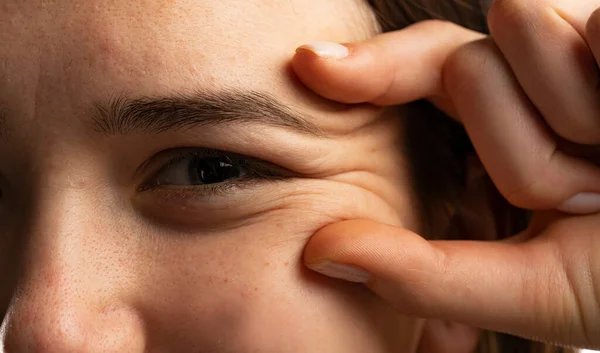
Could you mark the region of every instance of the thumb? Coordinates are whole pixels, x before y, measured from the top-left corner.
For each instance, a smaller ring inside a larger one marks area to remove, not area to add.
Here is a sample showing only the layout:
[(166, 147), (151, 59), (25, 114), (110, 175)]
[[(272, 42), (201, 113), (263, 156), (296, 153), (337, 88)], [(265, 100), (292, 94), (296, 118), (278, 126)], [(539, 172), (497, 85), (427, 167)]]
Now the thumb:
[(292, 66), (299, 79), (309, 88), (326, 98), (344, 103), (362, 103), (367, 102), (379, 105), (398, 105), (425, 98), (443, 97), (442, 70), (446, 59), (457, 49), (465, 43), (486, 37), (484, 35), (448, 22), (430, 20), (417, 23), (402, 30), (381, 34), (367, 41), (342, 45), (325, 42), (309, 44), (299, 47), (292, 61)]
[[(364, 283), (401, 313), (414, 316), (459, 322), (475, 327), (549, 341), (565, 340), (572, 344), (588, 345), (587, 337), (561, 336), (557, 328), (577, 322), (577, 301), (568, 290), (568, 284), (560, 274), (564, 272), (549, 242), (532, 242), (524, 243), (463, 241), (428, 241), (408, 230), (364, 220), (354, 220), (332, 224), (318, 231), (305, 247), (304, 262), (310, 269), (329, 276)], [(575, 327), (571, 332), (584, 332)]]

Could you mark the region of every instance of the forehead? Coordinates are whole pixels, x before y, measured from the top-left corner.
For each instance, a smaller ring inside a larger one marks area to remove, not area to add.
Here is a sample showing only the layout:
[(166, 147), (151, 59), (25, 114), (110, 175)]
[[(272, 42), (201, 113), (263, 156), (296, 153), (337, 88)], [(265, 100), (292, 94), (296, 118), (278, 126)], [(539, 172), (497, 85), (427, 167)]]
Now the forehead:
[(162, 90), (176, 90), (194, 85), (243, 87), (261, 90), (281, 89), (285, 84), (284, 65), (298, 45), (315, 40), (348, 41), (368, 36), (373, 31), (367, 6), (362, 0), (214, 0), (195, 1), (175, 0), (166, 1), (13, 0), (0, 0), (0, 92), (5, 100), (22, 103), (24, 111), (30, 105), (47, 106), (47, 112), (53, 110), (52, 103), (66, 98), (71, 104), (125, 91), (143, 94), (155, 94)]
[(259, 51), (278, 46), (292, 47), (303, 39), (327, 36), (333, 40), (348, 40), (365, 31), (359, 20), (365, 16), (367, 5), (361, 0), (219, 0), (188, 1), (184, 0), (155, 1), (151, 0), (116, 1), (73, 0), (1, 0), (0, 4), (3, 34), (0, 38), (4, 41), (19, 39), (29, 44), (44, 41), (48, 45), (61, 45), (65, 48), (75, 48), (90, 42), (104, 42), (106, 49), (126, 44), (137, 50), (182, 48), (181, 44), (191, 50), (204, 49), (255, 49)]

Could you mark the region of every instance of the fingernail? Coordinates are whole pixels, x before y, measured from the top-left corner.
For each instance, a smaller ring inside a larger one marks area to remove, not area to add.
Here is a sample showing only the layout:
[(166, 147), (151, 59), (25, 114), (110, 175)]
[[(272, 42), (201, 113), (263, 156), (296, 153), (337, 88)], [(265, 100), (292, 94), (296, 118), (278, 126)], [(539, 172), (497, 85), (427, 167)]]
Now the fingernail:
[(349, 49), (345, 46), (337, 43), (331, 42), (313, 42), (315, 43), (306, 44), (301, 46), (296, 49), (296, 52), (303, 50), (308, 50), (321, 57), (337, 59), (341, 59), (349, 55)]
[(581, 214), (594, 213), (600, 211), (600, 194), (592, 193), (580, 193), (565, 202), (557, 208), (560, 211), (570, 213)]
[(351, 265), (341, 264), (329, 261), (325, 261), (317, 264), (306, 265), (312, 270), (327, 276), (335, 278), (341, 279), (352, 282), (361, 283), (366, 283), (372, 277), (370, 273), (363, 269), (359, 267)]

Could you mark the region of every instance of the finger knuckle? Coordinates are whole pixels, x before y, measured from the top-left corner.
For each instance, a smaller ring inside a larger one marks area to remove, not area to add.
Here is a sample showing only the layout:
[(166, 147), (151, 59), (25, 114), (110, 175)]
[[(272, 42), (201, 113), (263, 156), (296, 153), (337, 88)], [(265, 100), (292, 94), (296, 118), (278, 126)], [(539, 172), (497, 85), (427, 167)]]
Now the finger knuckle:
[(489, 29), (493, 36), (503, 36), (520, 30), (527, 26), (531, 23), (531, 15), (532, 13), (530, 1), (520, 0), (495, 0), (490, 7), (487, 18)]
[(478, 78), (482, 72), (485, 72), (489, 63), (488, 58), (490, 39), (483, 39), (466, 44), (459, 48), (450, 55), (442, 67), (442, 81), (445, 91), (451, 94), (461, 94), (471, 88), (478, 88), (471, 86), (481, 84)]
[(533, 203), (534, 195), (536, 195), (536, 190), (541, 189), (536, 185), (540, 185), (535, 182), (516, 189), (512, 189), (506, 193), (506, 198), (509, 203), (515, 206), (523, 208), (534, 208), (530, 205)]
[(543, 177), (546, 173), (544, 170), (538, 170), (540, 171), (527, 173), (523, 175), (518, 176), (509, 183), (505, 183), (504, 187), (499, 187), (506, 200), (513, 205), (521, 208), (536, 209), (545, 208), (552, 204), (552, 201), (555, 188)]

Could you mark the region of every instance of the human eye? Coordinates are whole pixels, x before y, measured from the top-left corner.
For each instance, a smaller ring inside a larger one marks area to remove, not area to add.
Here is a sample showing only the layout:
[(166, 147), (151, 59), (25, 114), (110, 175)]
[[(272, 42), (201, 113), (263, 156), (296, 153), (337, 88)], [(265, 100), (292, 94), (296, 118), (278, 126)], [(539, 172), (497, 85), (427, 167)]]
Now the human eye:
[(199, 148), (192, 149), (179, 149), (164, 151), (151, 158), (148, 164), (159, 163), (158, 170), (145, 182), (140, 186), (139, 191), (144, 191), (166, 189), (177, 189), (191, 192), (205, 196), (221, 195), (236, 189), (245, 188), (257, 183), (269, 181), (282, 180), (291, 177), (291, 173), (282, 167), (251, 157), (229, 152), (211, 149)]

